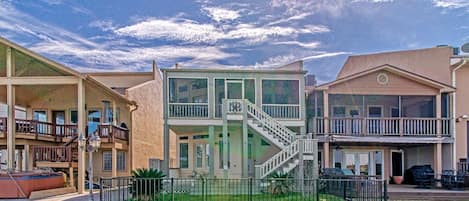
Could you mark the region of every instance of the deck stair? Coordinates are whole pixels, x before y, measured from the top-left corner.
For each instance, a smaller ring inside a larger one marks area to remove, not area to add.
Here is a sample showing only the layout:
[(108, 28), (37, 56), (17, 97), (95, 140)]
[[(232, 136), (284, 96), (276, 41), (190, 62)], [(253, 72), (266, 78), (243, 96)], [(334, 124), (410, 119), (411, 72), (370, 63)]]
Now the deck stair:
[(300, 159), (299, 160), (300, 147), (304, 154), (313, 154), (313, 139), (297, 139), (297, 134), (288, 128), (276, 119), (272, 117), (254, 104), (244, 99), (227, 99), (226, 102), (227, 114), (238, 114), (246, 111), (248, 117), (247, 122), (248, 126), (275, 145), (280, 148), (279, 152), (263, 163), (255, 166), (256, 172), (256, 178), (261, 179), (276, 171), (286, 173), (291, 172), (294, 168), (298, 166)]

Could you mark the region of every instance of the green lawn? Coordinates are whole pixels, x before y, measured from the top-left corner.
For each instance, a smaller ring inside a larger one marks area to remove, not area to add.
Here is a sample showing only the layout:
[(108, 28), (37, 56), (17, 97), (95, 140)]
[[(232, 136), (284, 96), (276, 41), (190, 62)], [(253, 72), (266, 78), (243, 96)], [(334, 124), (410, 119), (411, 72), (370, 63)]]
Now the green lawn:
[[(179, 194), (174, 194), (174, 201), (311, 201), (316, 200), (316, 195), (309, 195), (303, 196), (297, 192), (293, 194), (283, 195), (264, 194), (260, 194), (252, 195), (251, 199), (248, 195), (201, 195)], [(319, 201), (340, 201), (344, 199), (337, 197), (333, 195), (321, 194), (319, 197)], [(172, 201), (171, 195), (161, 195), (156, 198), (148, 201)], [(132, 199), (128, 201), (145, 201), (148, 199)]]

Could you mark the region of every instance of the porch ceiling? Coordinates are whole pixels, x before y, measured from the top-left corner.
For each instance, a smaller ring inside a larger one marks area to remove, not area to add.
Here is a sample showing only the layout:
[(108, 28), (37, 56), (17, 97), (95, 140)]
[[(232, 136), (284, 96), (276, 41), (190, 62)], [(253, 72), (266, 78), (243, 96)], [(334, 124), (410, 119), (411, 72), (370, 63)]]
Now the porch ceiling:
[[(52, 94), (57, 91), (61, 90), (69, 92), (68, 94), (61, 94), (62, 96), (66, 96), (77, 97), (76, 88), (75, 91), (73, 85), (25, 85), (21, 86), (15, 86), (15, 101), (16, 105), (22, 106), (24, 107), (29, 106), (30, 103), (39, 100), (48, 96)], [(0, 89), (0, 102), (6, 103), (6, 87), (2, 86)], [(48, 100), (43, 100), (46, 101)]]

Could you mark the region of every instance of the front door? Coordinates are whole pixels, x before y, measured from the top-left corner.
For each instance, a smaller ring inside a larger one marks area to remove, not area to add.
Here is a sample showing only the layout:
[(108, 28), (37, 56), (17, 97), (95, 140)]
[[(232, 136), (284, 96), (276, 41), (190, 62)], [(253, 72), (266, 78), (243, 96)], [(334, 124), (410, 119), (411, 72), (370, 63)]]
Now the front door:
[(227, 80), (226, 91), (227, 91), (226, 96), (227, 99), (243, 99), (244, 97), (244, 92), (243, 81), (241, 80)]
[[(65, 123), (65, 111), (52, 111), (52, 120), (54, 125), (64, 125)], [(56, 134), (59, 135), (63, 135), (64, 133), (64, 127), (62, 126), (57, 126), (55, 127), (56, 131)]]

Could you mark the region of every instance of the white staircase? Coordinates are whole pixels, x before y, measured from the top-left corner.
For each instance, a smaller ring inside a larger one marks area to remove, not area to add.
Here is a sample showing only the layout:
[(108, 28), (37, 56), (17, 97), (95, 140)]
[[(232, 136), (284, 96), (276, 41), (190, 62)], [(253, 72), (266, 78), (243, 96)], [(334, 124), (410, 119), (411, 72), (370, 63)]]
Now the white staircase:
[(292, 171), (299, 164), (300, 160), (298, 156), (301, 149), (305, 154), (313, 154), (313, 139), (296, 139), (296, 133), (292, 131), (251, 102), (247, 100), (235, 99), (227, 99), (227, 113), (232, 114), (240, 114), (245, 110), (248, 118), (247, 123), (250, 127), (272, 143), (279, 147), (282, 150), (263, 163), (255, 166), (256, 172), (256, 178), (263, 178), (276, 171), (284, 172), (284, 173)]
[(292, 131), (273, 118), (255, 105), (244, 99), (245, 107), (246, 105), (247, 114), (253, 118), (248, 120), (248, 125), (257, 132), (276, 145), (281, 149), (285, 149), (289, 145), (295, 140), (296, 133)]

